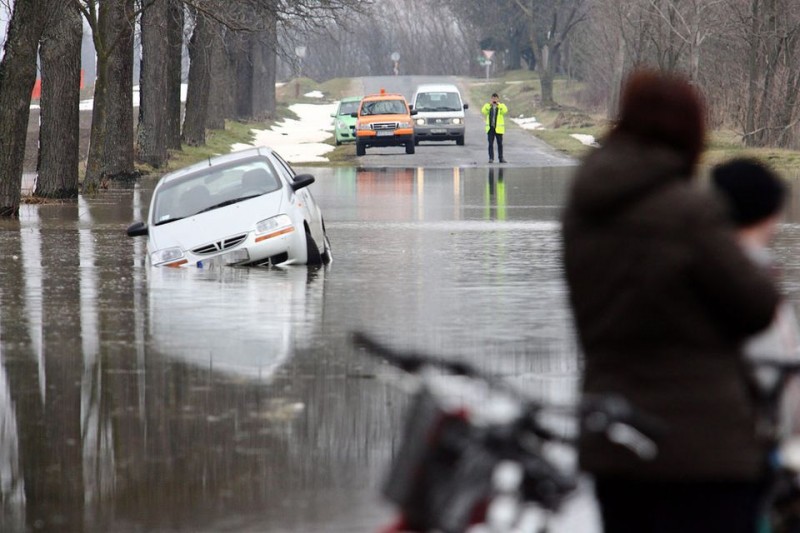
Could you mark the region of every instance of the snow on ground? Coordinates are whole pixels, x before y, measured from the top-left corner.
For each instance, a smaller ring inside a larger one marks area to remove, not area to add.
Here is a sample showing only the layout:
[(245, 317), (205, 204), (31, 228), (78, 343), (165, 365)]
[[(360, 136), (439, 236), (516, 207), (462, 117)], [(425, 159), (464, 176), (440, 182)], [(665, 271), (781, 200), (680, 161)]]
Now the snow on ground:
[(594, 136), (586, 134), (571, 134), (570, 136), (574, 138), (583, 144), (587, 146), (598, 146)]
[(297, 115), (298, 119), (286, 119), (267, 130), (252, 129), (255, 137), (253, 144), (236, 143), (231, 147), (231, 151), (238, 151), (256, 146), (268, 146), (277, 152), (290, 163), (327, 162), (324, 154), (332, 150), (333, 146), (324, 142), (332, 136), (333, 125), (330, 115), (335, 111), (336, 103), (331, 104), (293, 104), (288, 108)]
[(321, 92), (317, 90), (304, 94), (305, 97), (314, 98), (323, 98), (324, 94)]
[(538, 130), (545, 129), (543, 125), (534, 117), (520, 117), (510, 119), (524, 129), (531, 130)]

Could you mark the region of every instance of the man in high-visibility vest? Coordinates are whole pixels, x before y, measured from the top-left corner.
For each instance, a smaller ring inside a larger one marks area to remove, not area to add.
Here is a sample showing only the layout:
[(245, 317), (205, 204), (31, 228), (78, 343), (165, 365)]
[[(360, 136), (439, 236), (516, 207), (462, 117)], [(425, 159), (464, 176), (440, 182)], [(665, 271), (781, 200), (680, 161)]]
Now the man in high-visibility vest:
[(486, 118), (486, 129), (488, 140), (489, 163), (494, 163), (494, 142), (496, 139), (499, 161), (501, 163), (507, 163), (503, 157), (503, 137), (505, 129), (504, 120), (504, 116), (507, 112), (507, 106), (499, 101), (499, 97), (497, 93), (492, 93), (490, 102), (487, 102), (482, 108), (482, 113)]

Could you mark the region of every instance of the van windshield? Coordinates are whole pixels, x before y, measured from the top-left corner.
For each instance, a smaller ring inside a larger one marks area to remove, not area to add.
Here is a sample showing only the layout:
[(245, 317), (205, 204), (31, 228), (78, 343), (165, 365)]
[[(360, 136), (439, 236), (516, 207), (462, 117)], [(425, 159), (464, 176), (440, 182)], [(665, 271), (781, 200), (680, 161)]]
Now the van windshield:
[(426, 92), (418, 94), (415, 103), (415, 109), (418, 111), (459, 111), (463, 108), (458, 94), (453, 92)]

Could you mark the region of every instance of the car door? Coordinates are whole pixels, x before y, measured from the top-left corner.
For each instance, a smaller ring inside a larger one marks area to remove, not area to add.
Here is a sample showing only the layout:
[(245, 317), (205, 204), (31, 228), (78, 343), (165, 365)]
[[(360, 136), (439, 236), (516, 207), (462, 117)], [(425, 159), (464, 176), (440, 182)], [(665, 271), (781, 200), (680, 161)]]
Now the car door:
[[(304, 218), (308, 223), (312, 236), (320, 249), (324, 247), (324, 233), (322, 225), (322, 217), (321, 212), (311, 192), (307, 186), (301, 189), (293, 192), (293, 200), (303, 213)], [(287, 181), (288, 183), (292, 183), (296, 174), (289, 164), (276, 153), (272, 152), (278, 164), (277, 169)]]

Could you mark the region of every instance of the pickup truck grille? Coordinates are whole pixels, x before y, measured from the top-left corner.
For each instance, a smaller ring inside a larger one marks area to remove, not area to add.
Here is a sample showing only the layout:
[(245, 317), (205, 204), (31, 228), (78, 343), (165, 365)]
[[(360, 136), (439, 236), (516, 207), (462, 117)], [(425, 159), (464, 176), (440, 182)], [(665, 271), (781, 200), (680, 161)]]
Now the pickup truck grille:
[(375, 130), (384, 130), (397, 129), (398, 125), (396, 122), (388, 122), (386, 123), (373, 123), (372, 127), (374, 131)]

